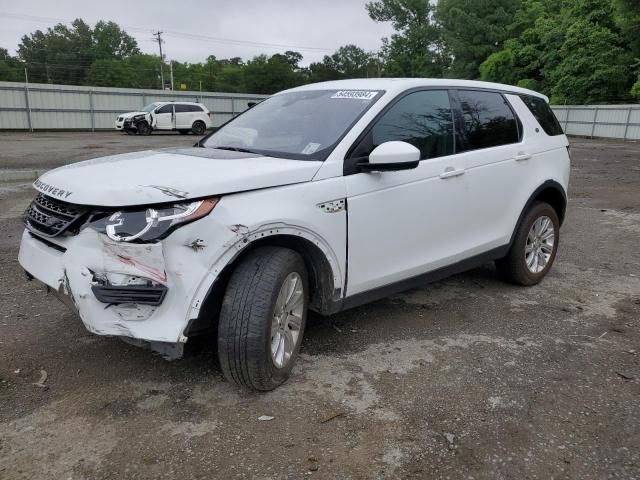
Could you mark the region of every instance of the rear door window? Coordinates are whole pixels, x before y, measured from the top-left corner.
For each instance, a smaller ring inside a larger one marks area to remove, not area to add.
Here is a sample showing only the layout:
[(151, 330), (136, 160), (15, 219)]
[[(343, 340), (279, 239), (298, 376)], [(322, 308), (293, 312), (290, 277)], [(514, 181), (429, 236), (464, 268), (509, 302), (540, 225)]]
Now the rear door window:
[(518, 120), (504, 96), (499, 93), (495, 92), (468, 90), (458, 90), (457, 93), (460, 104), (462, 127), (462, 135), (456, 140), (457, 150), (459, 152), (505, 145), (519, 142), (520, 138)]
[(354, 150), (351, 157), (360, 157), (367, 156), (380, 144), (390, 141), (402, 141), (412, 144), (421, 151), (421, 160), (453, 154), (453, 124), (452, 113), (447, 90), (425, 90), (408, 94), (395, 103), (374, 125)]
[(521, 98), (525, 104), (534, 116), (547, 135), (552, 136), (562, 135), (564, 133), (560, 124), (549, 105), (544, 99), (529, 95), (522, 95)]
[(190, 107), (189, 105), (181, 104), (175, 104), (175, 113), (182, 113), (191, 112)]

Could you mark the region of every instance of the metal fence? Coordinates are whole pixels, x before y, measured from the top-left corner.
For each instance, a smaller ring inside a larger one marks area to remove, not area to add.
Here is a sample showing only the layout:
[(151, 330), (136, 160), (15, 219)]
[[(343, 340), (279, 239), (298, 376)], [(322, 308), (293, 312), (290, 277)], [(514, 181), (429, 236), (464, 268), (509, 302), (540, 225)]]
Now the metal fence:
[(86, 129), (90, 130), (113, 129), (116, 116), (121, 113), (138, 110), (151, 102), (177, 100), (203, 103), (213, 113), (212, 120), (213, 126), (218, 126), (246, 109), (249, 102), (262, 100), (268, 96), (251, 94), (183, 91), (170, 91), (38, 84), (30, 84), (11, 82), (0, 82), (0, 129), (20, 129), (24, 130), (53, 129)]
[[(0, 82), (0, 129), (44, 130), (61, 129), (86, 129), (90, 130), (113, 129), (116, 116), (124, 112), (137, 110), (152, 102), (176, 100), (201, 102), (213, 112), (213, 126), (218, 126), (247, 108), (247, 103), (264, 99), (266, 95), (231, 93), (150, 90), (40, 84), (29, 84), (14, 82)], [(636, 140), (640, 140), (640, 105), (599, 105), (595, 106), (552, 106), (554, 112), (568, 135)]]
[(640, 140), (640, 105), (635, 105), (605, 105), (583, 106), (552, 106), (553, 111), (562, 125), (566, 135), (632, 140)]

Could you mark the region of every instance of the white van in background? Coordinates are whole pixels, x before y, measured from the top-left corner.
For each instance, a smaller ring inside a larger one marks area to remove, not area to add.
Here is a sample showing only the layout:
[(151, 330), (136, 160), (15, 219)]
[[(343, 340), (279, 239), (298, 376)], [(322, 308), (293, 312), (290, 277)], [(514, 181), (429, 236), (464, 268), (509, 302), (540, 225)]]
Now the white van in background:
[(184, 102), (155, 102), (138, 111), (125, 113), (118, 116), (115, 123), (116, 130), (132, 134), (137, 133), (143, 135), (150, 135), (154, 130), (169, 131), (179, 131), (182, 135), (191, 132), (197, 135), (203, 135), (211, 125), (212, 113), (202, 103)]

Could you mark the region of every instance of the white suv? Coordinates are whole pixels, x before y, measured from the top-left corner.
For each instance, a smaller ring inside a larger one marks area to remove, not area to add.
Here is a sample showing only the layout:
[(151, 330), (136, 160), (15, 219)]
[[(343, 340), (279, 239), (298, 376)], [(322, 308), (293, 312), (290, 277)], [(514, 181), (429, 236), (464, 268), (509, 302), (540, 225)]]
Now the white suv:
[(503, 278), (521, 285), (535, 285), (549, 272), (557, 251), (560, 227), (565, 216), (570, 163), (567, 140), (543, 95), (525, 89), (471, 81), (370, 79), (340, 81), (309, 85), (282, 92), (246, 111), (192, 148), (137, 152), (73, 164), (45, 173), (34, 185), (38, 193), (26, 213), (19, 259), (27, 274), (44, 282), (77, 312), (87, 328), (94, 333), (121, 337), (176, 359), (189, 337), (217, 330), (220, 365), (227, 378), (252, 390), (271, 390), (287, 378), (299, 350), (309, 309), (328, 315), (495, 260)]
[(148, 105), (139, 111), (125, 113), (118, 116), (115, 123), (115, 129), (128, 133), (137, 133), (143, 135), (149, 135), (154, 130), (168, 130), (179, 131), (182, 135), (191, 132), (197, 135), (203, 135), (210, 126), (212, 113), (202, 103), (182, 102), (157, 102)]

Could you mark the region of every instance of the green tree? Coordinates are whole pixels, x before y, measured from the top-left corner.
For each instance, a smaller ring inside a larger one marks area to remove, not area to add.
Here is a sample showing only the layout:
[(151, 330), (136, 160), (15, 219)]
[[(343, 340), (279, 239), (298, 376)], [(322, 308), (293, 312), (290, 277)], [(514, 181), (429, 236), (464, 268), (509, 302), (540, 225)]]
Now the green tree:
[(444, 40), (453, 59), (451, 67), (450, 75), (459, 78), (475, 79), (480, 77), (479, 66), (489, 55), (499, 50), (512, 33), (510, 27), (513, 22), (513, 17), (520, 7), (520, 0), (440, 0), (437, 4), (436, 17), (443, 30)]
[(531, 2), (514, 16), (514, 31), (521, 31), (520, 35), (505, 41), (503, 49), (490, 55), (479, 67), (482, 80), (517, 85), (535, 85), (542, 91), (549, 92), (551, 87), (547, 72), (556, 67), (562, 59), (558, 53), (564, 41), (564, 27), (560, 13), (560, 8), (557, 2), (553, 4), (544, 0)]
[(0, 48), (0, 81), (24, 81), (24, 66), (17, 58), (13, 57), (9, 54), (7, 49)]
[(221, 63), (222, 67), (216, 83), (215, 84), (215, 90), (226, 92), (242, 92), (246, 90), (245, 85), (244, 64), (240, 63), (240, 64), (232, 62), (227, 64), (224, 60)]
[(548, 75), (553, 86), (551, 90), (553, 100), (558, 103), (580, 103), (615, 102), (627, 100), (630, 87), (630, 56), (620, 45), (620, 37), (607, 28), (585, 19), (577, 21), (568, 28), (565, 40), (559, 52), (563, 59)]
[(72, 22), (70, 28), (63, 24), (58, 24), (44, 32), (40, 30), (28, 35), (23, 36), (18, 48), (18, 57), (26, 63), (33, 82), (81, 84), (85, 82), (90, 68), (95, 60), (116, 59), (123, 59), (140, 52), (134, 39), (112, 22), (98, 22), (94, 30), (81, 19), (77, 19)]
[(113, 58), (118, 59), (123, 59), (140, 53), (136, 40), (119, 27), (116, 23), (109, 21), (110, 22), (98, 21), (93, 29), (94, 53), (97, 59)]
[(255, 57), (247, 63), (243, 70), (244, 84), (248, 92), (253, 93), (271, 94), (281, 90), (294, 87), (305, 83), (306, 78), (300, 71), (297, 62), (301, 57), (283, 54), (274, 54), (273, 56), (261, 55)]
[(616, 0), (616, 5), (618, 13), (618, 22), (627, 41), (632, 54), (635, 58), (636, 64), (633, 66), (636, 73), (637, 80), (632, 88), (631, 93), (633, 97), (640, 98), (640, 6), (639, 0)]
[(104, 59), (96, 60), (91, 66), (87, 74), (86, 83), (90, 85), (126, 88), (137, 88), (156, 89), (161, 88), (160, 73), (160, 61), (158, 56), (142, 54), (137, 54), (122, 60), (116, 59)]
[(392, 76), (421, 77), (441, 77), (450, 62), (445, 47), (440, 26), (434, 21), (434, 14), (435, 6), (428, 0), (377, 0), (368, 3), (366, 7), (370, 17), (376, 22), (391, 22), (396, 32), (389, 38), (383, 38), (382, 53), (385, 59), (385, 74)]
[(636, 58), (640, 58), (640, 3), (636, 0), (615, 0), (617, 9), (618, 21), (631, 49), (632, 53)]
[(363, 78), (377, 75), (378, 66), (374, 55), (356, 46), (351, 44), (339, 48), (332, 56), (326, 55), (321, 62), (312, 63), (309, 67), (310, 80), (313, 82), (351, 78)]
[(616, 13), (610, 0), (535, 0), (523, 3), (523, 8), (515, 16), (511, 30), (520, 34), (505, 42), (501, 50), (490, 55), (480, 66), (481, 79), (532, 87), (549, 95), (554, 102), (587, 103), (624, 101), (628, 99), (631, 86), (632, 58), (616, 21)]

